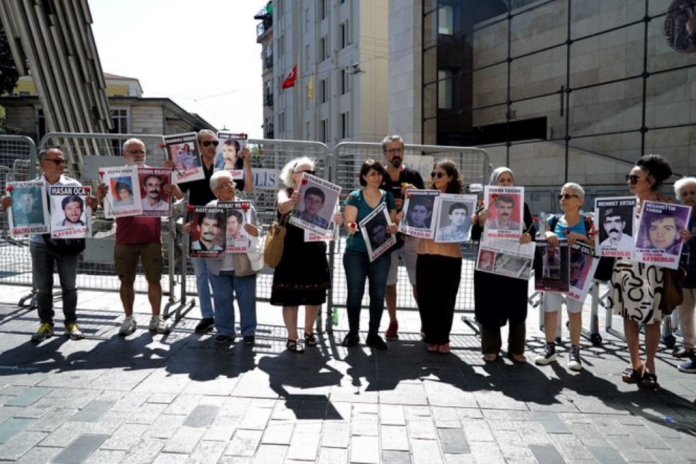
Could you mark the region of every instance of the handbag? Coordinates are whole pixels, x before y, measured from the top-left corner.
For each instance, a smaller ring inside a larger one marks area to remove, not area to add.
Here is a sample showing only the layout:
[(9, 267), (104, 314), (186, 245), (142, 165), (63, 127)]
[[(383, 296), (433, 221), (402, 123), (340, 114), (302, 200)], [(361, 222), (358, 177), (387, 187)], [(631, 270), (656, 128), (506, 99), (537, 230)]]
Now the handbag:
[(683, 302), (683, 286), (686, 275), (686, 270), (681, 267), (675, 270), (663, 268), (663, 293), (660, 301), (659, 308), (663, 316), (671, 315), (674, 309)]
[(287, 222), (290, 215), (284, 215), (280, 221), (276, 221), (270, 226), (266, 240), (263, 257), (268, 266), (272, 268), (277, 267), (281, 260), (284, 248), (284, 241), (287, 230)]
[(252, 271), (257, 272), (263, 270), (265, 257), (264, 256), (264, 245), (262, 240), (258, 237), (254, 237), (250, 237), (250, 242), (249, 247), (246, 254), (250, 262), (251, 267)]

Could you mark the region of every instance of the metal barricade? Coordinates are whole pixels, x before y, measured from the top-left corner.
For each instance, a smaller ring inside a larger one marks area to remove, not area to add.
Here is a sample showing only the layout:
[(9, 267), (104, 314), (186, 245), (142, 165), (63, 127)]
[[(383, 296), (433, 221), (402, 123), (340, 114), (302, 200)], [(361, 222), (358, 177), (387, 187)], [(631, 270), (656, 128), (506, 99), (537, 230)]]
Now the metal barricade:
[[(490, 172), (489, 157), (485, 151), (477, 148), (421, 145), (405, 145), (405, 163), (421, 172), (426, 184), (435, 162), (442, 159), (450, 159), (458, 166), (468, 193), (479, 193), (477, 187), (474, 192), (470, 192), (470, 186), (477, 184), (481, 186), (487, 182)], [(359, 173), (362, 163), (369, 158), (385, 163), (385, 157), (380, 143), (347, 142), (339, 144), (334, 148), (334, 176), (332, 181), (343, 188), (341, 198), (343, 199), (352, 191), (359, 188)], [(462, 278), (456, 304), (456, 311), (474, 312), (473, 287), (473, 272), (475, 263), (477, 248), (475, 243), (463, 243), (462, 248), (463, 257)], [(329, 301), (330, 306), (344, 306), (347, 297), (345, 277), (343, 270), (342, 255), (346, 241), (346, 234), (342, 231), (340, 240), (336, 241), (336, 248), (332, 255), (333, 261), (332, 268), (336, 270), (333, 274), (333, 292)], [(397, 294), (397, 309), (417, 309), (406, 270), (400, 265), (398, 273)], [(368, 304), (367, 294), (363, 301), (363, 306)]]

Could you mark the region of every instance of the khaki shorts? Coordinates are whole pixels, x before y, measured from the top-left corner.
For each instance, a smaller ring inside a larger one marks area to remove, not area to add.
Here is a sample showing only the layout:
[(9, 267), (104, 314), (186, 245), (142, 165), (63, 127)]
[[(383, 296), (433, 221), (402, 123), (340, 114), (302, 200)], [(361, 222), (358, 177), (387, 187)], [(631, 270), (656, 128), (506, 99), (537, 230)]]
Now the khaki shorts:
[(409, 280), (412, 286), (416, 286), (416, 271), (417, 249), (419, 238), (408, 236), (404, 236), (405, 244), (401, 249), (393, 251), (391, 254), (391, 264), (388, 275), (387, 285), (395, 285), (398, 280), (399, 255), (402, 258), (408, 274)]
[(135, 280), (138, 261), (140, 259), (143, 265), (145, 277), (148, 282), (160, 282), (163, 269), (163, 261), (161, 244), (157, 243), (151, 243), (147, 244), (116, 244), (114, 251), (114, 257), (116, 273), (122, 282), (133, 283)]

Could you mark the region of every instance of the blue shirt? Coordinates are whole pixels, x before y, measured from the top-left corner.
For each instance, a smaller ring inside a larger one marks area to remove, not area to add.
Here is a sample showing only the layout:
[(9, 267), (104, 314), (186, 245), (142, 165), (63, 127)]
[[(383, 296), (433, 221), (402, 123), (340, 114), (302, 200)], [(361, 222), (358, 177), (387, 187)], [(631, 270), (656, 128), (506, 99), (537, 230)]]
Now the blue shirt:
[[(363, 189), (359, 189), (350, 193), (346, 200), (346, 206), (355, 206), (358, 210), (358, 215), (356, 221), (358, 224), (374, 210), (365, 200), (363, 196)], [(345, 250), (349, 250), (367, 253), (367, 248), (364, 239), (360, 230), (349, 236)], [(381, 189), (382, 195), (379, 205), (386, 202), (387, 210), (390, 212), (396, 210), (396, 203), (394, 197), (391, 192), (386, 192)]]
[[(546, 230), (554, 232), (560, 239), (566, 239), (569, 234), (573, 232), (582, 235), (587, 236), (587, 231), (588, 227), (586, 227), (585, 222), (587, 220), (588, 216), (583, 215), (580, 221), (572, 227), (568, 227), (563, 216), (558, 217), (558, 219), (553, 219), (558, 216), (550, 215), (546, 219)], [(555, 229), (551, 231), (552, 221), (556, 221)]]

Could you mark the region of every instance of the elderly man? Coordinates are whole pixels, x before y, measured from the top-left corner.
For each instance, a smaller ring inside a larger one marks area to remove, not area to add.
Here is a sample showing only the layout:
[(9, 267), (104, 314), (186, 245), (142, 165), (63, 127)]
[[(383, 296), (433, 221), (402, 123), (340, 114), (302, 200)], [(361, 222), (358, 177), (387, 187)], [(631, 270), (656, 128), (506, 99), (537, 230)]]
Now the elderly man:
[[(127, 336), (135, 332), (137, 325), (133, 315), (133, 311), (135, 295), (134, 286), (138, 261), (142, 264), (148, 285), (148, 297), (152, 314), (149, 324), (149, 331), (161, 334), (169, 333), (170, 329), (167, 323), (161, 316), (161, 304), (162, 294), (161, 279), (163, 268), (163, 263), (161, 239), (161, 217), (130, 216), (116, 218), (116, 243), (114, 253), (115, 270), (121, 282), (120, 291), (120, 296), (124, 311), (125, 317), (118, 334), (122, 336)], [(123, 146), (123, 155), (128, 166), (146, 167), (146, 147), (141, 140), (133, 138), (126, 141)], [(106, 183), (101, 183), (97, 190), (99, 199), (103, 202), (109, 187)], [(167, 185), (163, 189), (171, 191), (171, 185)]]
[[(179, 186), (175, 186), (173, 193), (175, 198), (180, 199), (184, 197), (184, 193), (189, 192), (188, 205), (199, 206), (204, 206), (216, 198), (210, 187), (210, 180), (213, 174), (219, 141), (216, 134), (209, 130), (201, 130), (198, 134), (198, 141), (204, 175), (204, 179), (184, 183)], [(211, 297), (209, 273), (207, 267), (207, 258), (194, 258), (193, 263), (195, 274), (202, 319), (195, 328), (195, 333), (206, 333), (215, 327), (215, 320), (213, 304)], [(240, 191), (253, 192), (253, 183), (250, 154), (245, 156), (245, 179), (235, 180), (236, 189)], [(176, 165), (169, 159), (163, 166), (175, 169)]]
[[(30, 240), (30, 250), (32, 261), (32, 271), (33, 283), (38, 288), (37, 306), (40, 323), (39, 330), (30, 338), (34, 342), (41, 342), (54, 335), (53, 282), (54, 267), (57, 267), (63, 298), (64, 323), (66, 328), (66, 334), (73, 340), (79, 340), (85, 337), (77, 325), (76, 307), (77, 302), (76, 278), (79, 252), (68, 254), (60, 253), (49, 245), (50, 240), (50, 233), (43, 236), (34, 234)], [(39, 160), (44, 175), (36, 180), (43, 180), (49, 197), (51, 186), (74, 187), (82, 187), (79, 182), (63, 174), (67, 167), (64, 155), (59, 148), (51, 148), (40, 151)], [(9, 208), (13, 203), (11, 195), (2, 198), (3, 209)], [(97, 207), (97, 199), (89, 196), (87, 202), (90, 207)]]
[(678, 306), (679, 325), (683, 340), (683, 347), (675, 351), (674, 355), (679, 358), (686, 358), (690, 360), (678, 366), (679, 371), (687, 373), (696, 373), (696, 356), (694, 350), (696, 342), (694, 323), (694, 311), (696, 304), (696, 190), (696, 177), (687, 177), (677, 181), (674, 186), (676, 196), (684, 205), (692, 207), (691, 214), (687, 228), (693, 235), (686, 244), (689, 250), (689, 258), (686, 279), (683, 285), (683, 292), (684, 296), (682, 304)]
[[(402, 210), (405, 194), (408, 189), (412, 188), (423, 189), (424, 185), (421, 175), (415, 170), (408, 167), (403, 164), (405, 152), (403, 139), (398, 135), (386, 136), (382, 141), (382, 147), (386, 161), (386, 168), (387, 174), (383, 178), (382, 188), (392, 192), (396, 201), (397, 213)], [(398, 340), (398, 321), (396, 311), (398, 267), (400, 257), (404, 261), (415, 299), (416, 295), (416, 270), (417, 248), (419, 239), (411, 236), (403, 236), (405, 246), (391, 253), (391, 264), (388, 276), (385, 296), (390, 322), (389, 326), (385, 334), (387, 340)]]
[(144, 211), (168, 211), (170, 204), (162, 199), (163, 185), (163, 181), (161, 177), (155, 174), (151, 174), (143, 179), (143, 181), (145, 192), (145, 198), (142, 199), (142, 207)]

